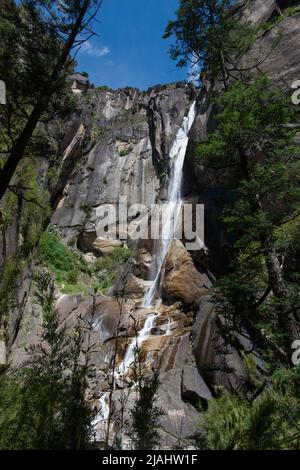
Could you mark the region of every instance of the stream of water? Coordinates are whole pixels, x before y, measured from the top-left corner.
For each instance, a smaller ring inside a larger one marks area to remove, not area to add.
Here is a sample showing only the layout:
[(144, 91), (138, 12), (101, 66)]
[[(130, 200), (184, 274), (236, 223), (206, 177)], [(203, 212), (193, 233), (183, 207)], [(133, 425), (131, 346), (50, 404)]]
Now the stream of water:
[(175, 233), (181, 210), (181, 205), (182, 197), (181, 193), (182, 179), (182, 172), (189, 139), (189, 132), (194, 122), (196, 115), (196, 102), (193, 102), (189, 111), (188, 116), (184, 117), (182, 125), (178, 131), (170, 152), (170, 178), (168, 188), (166, 208), (166, 213), (164, 219), (165, 225), (163, 229), (164, 236), (158, 240), (155, 257), (154, 270), (154, 280), (151, 286), (148, 290), (143, 301), (143, 307), (146, 308), (152, 306), (159, 287), (164, 262), (170, 248), (171, 244), (175, 237)]
[[(192, 126), (196, 116), (196, 102), (193, 102), (188, 114), (183, 120), (182, 126), (178, 131), (174, 142), (170, 152), (170, 177), (168, 186), (164, 232), (164, 236), (159, 239), (157, 244), (154, 267), (154, 281), (144, 297), (143, 306), (146, 308), (152, 305), (157, 295), (165, 259), (170, 248), (171, 244), (175, 237), (176, 228), (181, 210), (181, 201), (182, 171), (189, 139), (189, 132)], [(120, 365), (115, 369), (115, 379), (126, 377), (127, 372), (131, 368), (135, 361), (135, 356), (136, 348), (140, 348), (150, 335), (152, 330), (156, 325), (159, 314), (150, 313), (147, 317), (142, 328), (139, 332), (136, 338), (133, 338), (127, 349), (124, 359)], [(100, 409), (98, 417), (95, 421), (95, 425), (99, 423), (105, 423), (109, 415), (109, 408), (106, 393), (99, 400)], [(169, 317), (166, 325), (162, 327), (165, 331), (165, 335), (170, 335), (173, 322)]]
[(146, 319), (143, 328), (139, 332), (137, 336), (132, 340), (127, 349), (124, 359), (117, 369), (115, 374), (118, 378), (122, 374), (124, 378), (130, 368), (135, 362), (136, 348), (140, 349), (142, 344), (148, 337), (151, 333), (151, 331), (156, 325), (156, 321), (159, 314), (150, 314)]

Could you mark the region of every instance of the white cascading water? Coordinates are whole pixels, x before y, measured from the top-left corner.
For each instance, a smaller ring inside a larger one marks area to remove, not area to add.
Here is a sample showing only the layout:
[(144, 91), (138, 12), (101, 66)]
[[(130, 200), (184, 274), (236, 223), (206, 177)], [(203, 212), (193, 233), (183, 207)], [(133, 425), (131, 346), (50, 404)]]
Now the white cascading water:
[(189, 139), (189, 132), (192, 126), (196, 116), (196, 102), (193, 102), (187, 117), (184, 117), (182, 125), (177, 134), (169, 155), (170, 156), (171, 168), (168, 190), (166, 208), (166, 213), (164, 218), (165, 224), (163, 230), (164, 236), (159, 239), (156, 252), (155, 267), (155, 277), (151, 286), (148, 290), (144, 298), (143, 305), (146, 308), (152, 305), (157, 292), (163, 265), (171, 244), (174, 239), (175, 232), (181, 210), (181, 199), (182, 171)]
[(100, 410), (102, 417), (103, 421), (107, 421), (109, 416), (109, 415), (108, 396), (105, 394), (103, 394), (99, 401), (100, 405)]
[[(188, 114), (183, 120), (182, 126), (177, 133), (176, 137), (170, 152), (171, 169), (168, 190), (166, 209), (167, 213), (165, 218), (166, 222), (164, 229), (164, 236), (159, 241), (156, 254), (155, 267), (155, 278), (144, 299), (143, 307), (150, 307), (156, 295), (162, 269), (165, 259), (175, 235), (175, 232), (181, 208), (181, 197), (182, 171), (188, 143), (189, 139), (189, 132), (196, 116), (196, 102), (193, 103)], [(136, 338), (134, 338), (128, 347), (123, 361), (116, 369), (114, 374), (116, 379), (126, 376), (128, 371), (135, 361), (135, 354), (136, 348), (141, 348), (142, 344), (146, 341), (151, 334), (151, 330), (156, 326), (157, 319), (161, 314), (151, 313), (147, 317), (143, 326)], [(95, 433), (99, 440), (102, 438), (103, 426), (108, 420), (109, 415), (108, 394), (103, 394), (99, 401), (99, 411), (97, 416), (93, 422)], [(161, 328), (165, 330), (165, 335), (169, 336), (171, 333), (171, 328), (174, 322), (169, 317), (167, 323)], [(97, 321), (93, 326), (96, 331), (101, 330), (102, 322)], [(105, 362), (109, 362), (108, 357), (105, 357)]]
[(167, 322), (165, 335), (167, 336), (171, 335), (172, 331), (172, 325), (176, 323), (171, 319), (173, 318), (169, 317)]
[(129, 369), (135, 361), (135, 354), (136, 348), (140, 348), (143, 343), (148, 337), (150, 335), (152, 328), (156, 327), (156, 321), (159, 314), (150, 314), (146, 319), (143, 327), (138, 334), (136, 338), (134, 338), (128, 347), (123, 361), (118, 367), (115, 374), (117, 377), (121, 375), (125, 377)]
[(108, 402), (109, 400), (108, 393), (104, 393), (99, 400), (99, 410), (96, 417), (95, 418), (92, 423), (92, 425), (96, 439), (100, 440), (104, 438), (105, 431), (103, 426), (107, 423), (109, 416), (109, 407)]

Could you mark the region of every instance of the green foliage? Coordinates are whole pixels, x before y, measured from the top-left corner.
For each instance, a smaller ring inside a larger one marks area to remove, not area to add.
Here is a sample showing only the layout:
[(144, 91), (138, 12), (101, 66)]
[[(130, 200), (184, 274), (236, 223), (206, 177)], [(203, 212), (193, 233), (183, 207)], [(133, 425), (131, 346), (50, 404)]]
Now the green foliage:
[(91, 274), (94, 279), (94, 283), (100, 291), (105, 293), (114, 283), (118, 274), (122, 268), (129, 260), (132, 254), (131, 250), (121, 247), (116, 247), (112, 252), (98, 259), (89, 269)]
[(260, 25), (260, 30), (264, 33), (265, 33), (281, 23), (288, 18), (292, 16), (296, 15), (300, 13), (300, 6), (296, 6), (294, 7), (289, 7), (284, 10), (282, 15), (277, 16), (274, 21), (269, 21)]
[[(295, 131), (286, 125), (297, 118), (295, 109), (289, 105), (283, 93), (270, 83), (266, 76), (260, 75), (249, 85), (239, 82), (234, 83), (230, 89), (215, 101), (218, 108), (216, 131), (208, 137), (208, 141), (198, 145), (197, 158), (221, 174), (231, 173), (235, 188), (233, 201), (225, 207), (223, 219), (230, 234), (235, 240), (232, 265), (229, 273), (218, 281), (216, 299), (219, 311), (229, 318), (235, 327), (245, 318), (255, 325), (264, 324), (268, 331), (268, 335), (280, 343), (284, 342), (283, 334), (288, 325), (284, 326), (280, 317), (285, 308), (296, 309), (299, 290), (296, 283), (285, 281), (289, 292), (288, 297), (276, 290), (276, 285), (283, 284), (280, 278), (280, 257), (285, 257), (289, 250), (287, 238), (281, 240), (282, 228), (290, 219), (297, 225), (300, 198), (299, 183), (300, 178), (299, 165), (300, 147), (294, 144)], [(277, 272), (270, 265), (271, 252), (275, 263), (278, 267)], [(275, 296), (265, 295), (272, 292)], [(294, 239), (290, 238), (291, 246)]]
[(106, 91), (110, 92), (108, 91), (113, 91), (113, 89), (105, 85), (100, 86), (96, 87), (97, 90), (102, 91)]
[(165, 413), (155, 404), (156, 400), (156, 395), (159, 384), (158, 375), (155, 374), (151, 377), (144, 377), (138, 381), (139, 385), (138, 390), (139, 395), (131, 412), (132, 421), (131, 426), (131, 436), (134, 445), (134, 449), (139, 450), (154, 450), (158, 445), (160, 440), (158, 430), (158, 422), (160, 417)]
[[(207, 431), (207, 447), (215, 449), (299, 449), (299, 433), (300, 405), (296, 384), (298, 380), (297, 373), (287, 367), (279, 368), (285, 352), (289, 353), (293, 336), (290, 327), (296, 319), (299, 308), (299, 294), (296, 232), (299, 233), (299, 164), (300, 148), (294, 142), (295, 131), (287, 125), (297, 120), (297, 108), (291, 106), (284, 95), (261, 73), (250, 83), (235, 81), (226, 92), (215, 99), (217, 129), (197, 149), (197, 158), (205, 165), (214, 169), (217, 174), (228, 179), (229, 175), (234, 197), (224, 208), (223, 220), (234, 242), (232, 249), (232, 260), (229, 272), (217, 281), (214, 299), (219, 313), (225, 318), (224, 333), (230, 341), (232, 331), (240, 331), (244, 322), (256, 329), (258, 338), (263, 335), (266, 348), (264, 354), (269, 372), (275, 370), (274, 378), (267, 380), (267, 386), (249, 357), (244, 354), (244, 364), (254, 390), (266, 389), (252, 402), (238, 396), (227, 394), (216, 400), (212, 400), (205, 415), (204, 427)], [(287, 257), (292, 260), (290, 271), (283, 271), (279, 264)], [(289, 360), (286, 355), (285, 364)]]
[(229, 0), (181, 0), (176, 15), (176, 20), (170, 21), (165, 31), (164, 38), (175, 37), (175, 44), (171, 47), (170, 52), (171, 58), (178, 61), (177, 64), (181, 68), (191, 62), (199, 68), (200, 73), (207, 67), (207, 72), (214, 78), (218, 78), (221, 74), (221, 79), (225, 86), (227, 86), (228, 79), (231, 74), (231, 70), (235, 69), (235, 74), (239, 72), (237, 65), (240, 58), (254, 41), (256, 36), (256, 29), (247, 24), (239, 22), (236, 16), (232, 12), (232, 6), (236, 3)]
[(22, 252), (24, 257), (30, 256), (33, 250), (37, 246), (41, 234), (44, 221), (50, 214), (50, 208), (48, 194), (41, 191), (40, 185), (37, 174), (37, 158), (33, 157), (24, 160), (21, 165), (22, 171), (18, 179), (18, 186), (28, 188), (21, 192), (22, 196), (20, 196), (19, 207), (21, 223), (20, 224), (20, 231), (23, 238)]
[(59, 328), (58, 318), (54, 308), (54, 281), (49, 273), (41, 273), (37, 283), (38, 287), (37, 295), (43, 306), (43, 320), (42, 343), (29, 348), (29, 360), (22, 368), (1, 377), (0, 390), (0, 448), (5, 449), (80, 449), (89, 447), (92, 435), (92, 426), (93, 412), (89, 409), (84, 400), (86, 386), (87, 366), (80, 366), (79, 358), (83, 351), (88, 352), (83, 346), (82, 328), (76, 326), (70, 336), (64, 328)]
[(228, 168), (232, 168), (239, 163), (239, 158), (242, 152), (249, 152), (252, 162), (252, 168), (260, 148), (267, 150), (270, 156), (276, 157), (275, 152), (280, 152), (284, 164), (285, 148), (286, 144), (291, 142), (295, 132), (283, 126), (291, 121), (296, 109), (290, 105), (281, 91), (273, 85), (265, 75), (259, 75), (252, 83), (246, 84), (238, 81), (225, 93), (214, 101), (219, 110), (217, 117), (217, 130), (209, 136), (209, 140), (198, 147), (197, 158), (207, 158), (211, 164), (215, 164), (220, 169), (227, 164)]
[[(32, 251), (36, 247), (42, 228), (42, 224), (44, 219), (48, 213), (47, 196), (42, 194), (39, 188), (37, 181), (35, 167), (33, 158), (22, 161), (22, 171), (18, 179), (14, 192), (10, 191), (6, 196), (3, 206), (0, 211), (0, 227), (3, 243), (4, 263), (0, 277), (0, 334), (5, 336), (9, 325), (8, 319), (10, 310), (14, 302), (14, 291), (22, 271), (32, 256)], [(11, 249), (10, 245), (11, 241), (8, 236), (11, 224), (18, 219), (18, 226), (20, 242), (13, 255), (8, 255)], [(20, 191), (17, 187), (27, 188)]]
[(5, 261), (1, 275), (0, 294), (0, 339), (6, 339), (7, 331), (9, 323), (9, 313), (14, 300), (12, 296), (17, 285), (18, 278), (22, 271), (25, 266), (24, 261), (20, 258), (19, 253), (11, 256)]
[(119, 154), (121, 158), (122, 157), (129, 155), (132, 152), (133, 148), (133, 144), (132, 146), (131, 144), (119, 150)]
[(208, 410), (204, 414), (204, 425), (207, 432), (207, 447), (211, 449), (230, 450), (294, 450), (299, 449), (300, 443), (299, 425), (300, 421), (300, 402), (295, 396), (295, 392), (290, 386), (283, 388), (277, 388), (265, 390), (253, 403), (247, 402), (244, 398), (227, 393), (220, 398), (210, 401)]
[(30, 148), (35, 145), (37, 130), (42, 119), (46, 121), (62, 116), (69, 115), (74, 108), (74, 101), (67, 77), (72, 72), (74, 65), (72, 53), (77, 36), (80, 35), (82, 41), (87, 22), (87, 17), (93, 18), (93, 12), (99, 4), (99, 0), (61, 0), (59, 9), (53, 2), (25, 0), (21, 2), (9, 2), (5, 8), (1, 9), (0, 28), (0, 78), (5, 81), (7, 94), (7, 106), (0, 108), (0, 123), (3, 137), (0, 149), (0, 199), (4, 196), (20, 162), (27, 156)]
[(42, 234), (40, 239), (39, 248), (40, 263), (51, 271), (54, 275), (59, 288), (64, 293), (77, 293), (81, 292), (86, 295), (89, 295), (89, 291), (91, 286), (88, 274), (88, 266), (81, 254), (65, 246), (54, 232), (47, 231)]
[(54, 232), (47, 231), (43, 233), (40, 239), (40, 259), (42, 263), (51, 269), (56, 276), (58, 282), (69, 281), (74, 281), (79, 273), (79, 268), (78, 263), (70, 249), (64, 246), (60, 241), (58, 237)]
[(105, 134), (105, 129), (102, 127), (97, 126), (99, 125), (93, 124), (92, 129), (92, 137), (95, 142), (99, 143)]
[(87, 296), (95, 287), (102, 292), (107, 293), (108, 288), (112, 287), (118, 273), (122, 267), (129, 259), (131, 255), (131, 251), (126, 248), (121, 247), (117, 247), (110, 253), (98, 259), (93, 263), (87, 263), (80, 252), (71, 249), (63, 244), (55, 233), (50, 231), (45, 231), (41, 237), (40, 242), (40, 260), (41, 264), (49, 268), (54, 275), (61, 291), (65, 293), (76, 293), (81, 292)]
[(204, 415), (204, 425), (208, 435), (207, 438), (209, 448), (216, 449), (240, 449), (243, 445), (242, 440), (246, 427), (246, 419), (248, 415), (248, 409), (247, 405), (240, 397), (227, 394), (222, 397), (211, 401), (208, 410)]
[(164, 415), (163, 410), (156, 405), (157, 396), (157, 392), (160, 384), (157, 372), (149, 374), (145, 369), (143, 365), (143, 353), (137, 345), (134, 350), (135, 360), (131, 367), (131, 375), (132, 379), (136, 385), (138, 394), (134, 406), (130, 411), (131, 416), (129, 429), (130, 431), (128, 435), (132, 441), (135, 450), (154, 450), (159, 444), (160, 440), (158, 430), (160, 417)]

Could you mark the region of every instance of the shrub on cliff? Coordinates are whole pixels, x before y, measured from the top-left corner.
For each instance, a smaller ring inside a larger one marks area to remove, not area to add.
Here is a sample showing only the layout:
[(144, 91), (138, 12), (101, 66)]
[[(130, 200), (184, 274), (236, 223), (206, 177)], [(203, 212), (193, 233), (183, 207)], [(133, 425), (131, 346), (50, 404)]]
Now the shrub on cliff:
[[(37, 281), (37, 296), (43, 307), (42, 343), (28, 348), (29, 359), (22, 367), (1, 377), (0, 388), (0, 449), (80, 449), (90, 447), (93, 435), (92, 421), (94, 414), (85, 401), (85, 393), (87, 385), (89, 342), (84, 343), (83, 336), (83, 328), (78, 325), (74, 328), (71, 335), (66, 333), (65, 329), (59, 325), (58, 316), (54, 309), (54, 297), (55, 285), (52, 276), (48, 273), (42, 272)], [(82, 353), (85, 359), (82, 363)]]

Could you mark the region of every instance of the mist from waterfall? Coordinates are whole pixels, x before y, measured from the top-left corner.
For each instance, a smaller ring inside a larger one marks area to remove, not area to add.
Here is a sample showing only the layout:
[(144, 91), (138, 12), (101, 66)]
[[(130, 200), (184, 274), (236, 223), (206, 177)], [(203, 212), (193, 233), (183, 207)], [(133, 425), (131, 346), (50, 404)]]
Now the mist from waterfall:
[(163, 228), (163, 236), (157, 242), (154, 270), (154, 280), (151, 286), (148, 290), (144, 298), (143, 307), (150, 307), (153, 303), (158, 290), (161, 274), (165, 259), (169, 251), (171, 244), (175, 237), (175, 233), (181, 210), (181, 203), (182, 199), (181, 192), (183, 167), (189, 139), (189, 132), (194, 122), (196, 115), (196, 102), (193, 102), (189, 111), (188, 116), (184, 117), (182, 125), (178, 131), (169, 155), (170, 159), (170, 177), (167, 195), (167, 201), (165, 209), (164, 220), (165, 224)]

